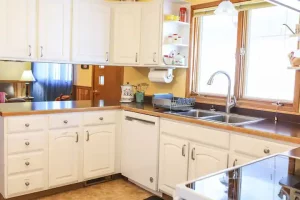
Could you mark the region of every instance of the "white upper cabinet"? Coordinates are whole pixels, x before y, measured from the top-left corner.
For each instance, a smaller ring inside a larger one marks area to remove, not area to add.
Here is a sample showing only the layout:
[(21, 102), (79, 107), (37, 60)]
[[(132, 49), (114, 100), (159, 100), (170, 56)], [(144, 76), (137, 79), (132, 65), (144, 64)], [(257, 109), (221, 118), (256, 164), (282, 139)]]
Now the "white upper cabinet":
[(49, 187), (54, 187), (78, 182), (79, 151), (79, 130), (75, 129), (62, 129), (49, 132)]
[(73, 36), (72, 38), (73, 42), (72, 51), (72, 60), (76, 62), (93, 63), (109, 63), (110, 35), (110, 27), (111, 9), (109, 4), (102, 1), (96, 0), (73, 0), (73, 25), (72, 32)]
[(109, 125), (102, 125), (90, 127), (84, 130), (84, 178), (87, 179), (95, 178), (111, 174), (114, 172), (115, 148), (115, 127), (114, 123)]
[(162, 11), (161, 4), (154, 3), (156, 4), (144, 4), (142, 8), (142, 14), (141, 35), (141, 64), (150, 65), (155, 65), (159, 63), (160, 56), (161, 40), (161, 25), (162, 17), (161, 15)]
[(5, 59), (6, 58), (18, 60), (30, 60), (36, 57), (36, 0), (0, 0), (0, 57)]
[(159, 189), (170, 195), (172, 195), (175, 190), (177, 184), (187, 181), (188, 171), (188, 154), (189, 145), (188, 141), (164, 135), (161, 135), (160, 142), (159, 175)]
[(121, 4), (114, 7), (113, 12), (113, 43), (112, 47), (113, 51), (113, 62), (117, 64), (133, 64), (135, 65), (139, 64), (140, 58), (140, 50), (141, 16), (141, 5), (129, 4), (131, 5), (125, 4)]
[(39, 60), (52, 61), (70, 61), (71, 34), (71, 22), (72, 0), (39, 0), (38, 11), (38, 56)]
[(228, 153), (225, 151), (209, 148), (203, 146), (197, 145), (191, 145), (190, 152), (189, 173), (189, 180), (195, 179), (222, 170), (227, 168), (227, 165)]

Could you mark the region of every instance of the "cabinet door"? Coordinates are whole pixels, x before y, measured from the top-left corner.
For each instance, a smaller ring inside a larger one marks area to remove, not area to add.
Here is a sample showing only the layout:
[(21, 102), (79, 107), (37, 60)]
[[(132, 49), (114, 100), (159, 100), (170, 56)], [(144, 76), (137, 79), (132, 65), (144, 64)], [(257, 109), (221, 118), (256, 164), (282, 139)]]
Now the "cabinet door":
[(142, 57), (141, 63), (147, 65), (154, 65), (159, 63), (159, 50), (161, 46), (161, 23), (160, 23), (162, 18), (161, 13), (161, 4), (146, 4), (148, 5), (143, 5), (142, 9), (142, 13), (141, 44), (141, 59)]
[(217, 150), (202, 146), (193, 144), (190, 149), (190, 153), (189, 172), (189, 180), (194, 179), (213, 173), (227, 168), (228, 153), (224, 152), (220, 150)]
[(72, 35), (73, 33), (72, 60), (74, 61), (88, 63), (108, 63), (109, 59), (110, 30), (110, 6), (101, 1), (95, 0), (75, 0), (73, 6), (74, 4), (73, 15), (73, 28)]
[(87, 179), (104, 176), (110, 174), (114, 172), (115, 150), (115, 125), (111, 124), (112, 125), (102, 125), (86, 128), (84, 132), (84, 178)]
[(234, 167), (246, 164), (259, 158), (257, 157), (258, 158), (253, 157), (238, 155), (234, 154), (230, 154), (229, 156), (228, 163), (228, 167)]
[(188, 150), (189, 146), (188, 141), (169, 136), (163, 135), (162, 134), (160, 142), (159, 177), (159, 189), (167, 194), (172, 195), (175, 190), (177, 184), (187, 181), (188, 163)]
[(49, 133), (49, 187), (59, 186), (74, 183), (78, 181), (78, 176), (79, 154), (78, 136), (79, 132), (77, 129), (63, 129), (59, 130), (51, 131)]
[(117, 6), (119, 7), (114, 8), (113, 25), (114, 32), (113, 35), (113, 58), (114, 63), (121, 64), (139, 64), (140, 41), (141, 23), (141, 5), (134, 5), (132, 4), (128, 5), (123, 4)]
[(71, 0), (39, 0), (39, 14), (38, 27), (39, 25), (38, 34), (38, 56), (40, 60), (55, 61), (70, 61), (70, 54), (71, 32)]
[(36, 0), (0, 0), (0, 58), (10, 58), (18, 60), (30, 60), (35, 57), (36, 43)]

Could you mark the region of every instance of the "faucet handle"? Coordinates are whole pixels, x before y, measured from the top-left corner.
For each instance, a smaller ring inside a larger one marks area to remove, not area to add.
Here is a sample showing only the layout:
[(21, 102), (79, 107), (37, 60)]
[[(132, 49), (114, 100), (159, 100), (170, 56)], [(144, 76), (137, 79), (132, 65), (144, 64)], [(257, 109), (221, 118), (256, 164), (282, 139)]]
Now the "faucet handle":
[(232, 103), (235, 104), (236, 104), (237, 100), (235, 96), (233, 94), (232, 101), (233, 99)]

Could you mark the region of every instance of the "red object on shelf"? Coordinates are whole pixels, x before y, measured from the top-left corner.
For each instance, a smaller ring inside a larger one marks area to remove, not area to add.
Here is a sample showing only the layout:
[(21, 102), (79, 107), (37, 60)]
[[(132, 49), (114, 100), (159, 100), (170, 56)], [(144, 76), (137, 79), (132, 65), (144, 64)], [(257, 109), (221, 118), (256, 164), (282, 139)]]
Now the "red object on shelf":
[(181, 23), (182, 22), (187, 22), (187, 8), (183, 7), (181, 7), (180, 10), (179, 15)]

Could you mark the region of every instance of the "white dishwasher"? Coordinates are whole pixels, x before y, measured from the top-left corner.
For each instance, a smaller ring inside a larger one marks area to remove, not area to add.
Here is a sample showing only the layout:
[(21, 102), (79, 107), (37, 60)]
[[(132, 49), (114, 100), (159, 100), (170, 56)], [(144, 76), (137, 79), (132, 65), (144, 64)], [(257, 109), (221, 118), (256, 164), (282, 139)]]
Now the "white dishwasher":
[(121, 174), (133, 181), (142, 185), (152, 190), (157, 191), (158, 187), (158, 167), (159, 133), (159, 118), (147, 115), (124, 111), (122, 121), (122, 147), (121, 170)]

